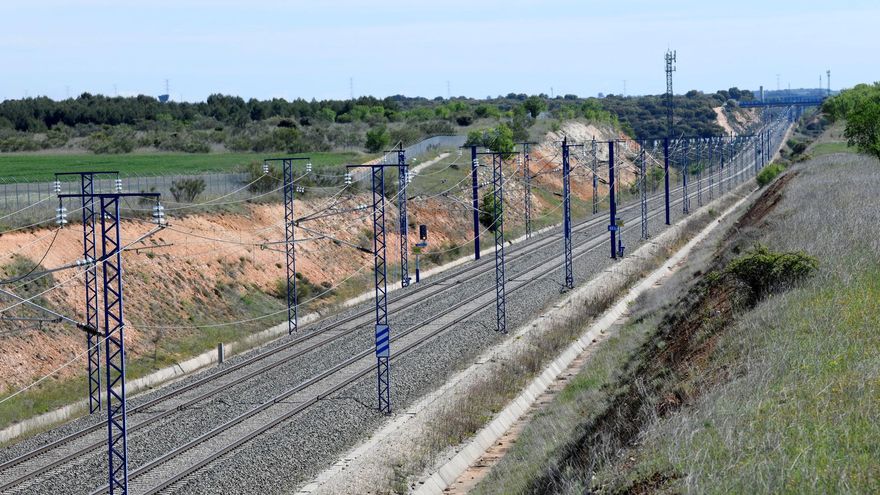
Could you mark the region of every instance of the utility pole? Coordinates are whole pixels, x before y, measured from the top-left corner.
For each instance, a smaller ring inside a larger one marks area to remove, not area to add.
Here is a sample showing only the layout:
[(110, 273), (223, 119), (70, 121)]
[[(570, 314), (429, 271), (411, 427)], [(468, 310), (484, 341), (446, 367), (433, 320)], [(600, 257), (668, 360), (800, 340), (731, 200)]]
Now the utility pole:
[(608, 229), (610, 233), (611, 255), (611, 259), (617, 259), (618, 250), (617, 243), (617, 232), (619, 228), (617, 224), (616, 213), (615, 188), (615, 160), (614, 153), (615, 141), (609, 141), (609, 183), (610, 199), (609, 222)]
[(479, 218), (478, 169), (479, 163), (478, 159), (477, 146), (471, 145), (471, 167), (472, 189), (473, 228), (474, 234), (474, 256), (475, 260), (480, 260), (480, 231)]
[[(93, 200), (98, 200), (100, 214), (101, 248), (102, 280), (105, 354), (107, 422), (108, 434), (108, 477), (110, 494), (128, 494), (127, 432), (126, 401), (126, 366), (124, 332), (124, 313), (122, 251), (120, 236), (120, 198), (132, 197), (145, 198), (155, 198), (154, 217), (160, 229), (164, 224), (164, 214), (159, 203), (159, 193), (117, 193), (90, 194)], [(60, 194), (59, 205), (64, 198), (83, 198), (85, 194)]]
[(390, 325), (388, 321), (387, 298), (386, 232), (385, 227), (385, 193), (384, 172), (385, 168), (393, 167), (397, 168), (400, 164), (376, 164), (372, 165), (347, 165), (348, 168), (370, 167), (371, 171), (373, 222), (373, 244), (375, 299), (375, 351), (377, 359), (377, 381), (378, 411), (384, 414), (391, 414), (390, 379)]
[(831, 96), (831, 73), (830, 69), (826, 71), (827, 95)]
[[(81, 191), (84, 263), (86, 267), (84, 275), (85, 283), (85, 324), (95, 331), (86, 333), (87, 343), (87, 377), (89, 396), (89, 414), (94, 413), (101, 410), (100, 349), (98, 335), (99, 324), (98, 305), (98, 282), (96, 261), (97, 253), (94, 199), (94, 183), (96, 175), (115, 175), (117, 179), (117, 185), (122, 186), (118, 178), (118, 172), (72, 172), (55, 174), (55, 194), (61, 194), (61, 183), (59, 179), (63, 176), (72, 175), (80, 177)], [(121, 192), (119, 187), (116, 192)]]

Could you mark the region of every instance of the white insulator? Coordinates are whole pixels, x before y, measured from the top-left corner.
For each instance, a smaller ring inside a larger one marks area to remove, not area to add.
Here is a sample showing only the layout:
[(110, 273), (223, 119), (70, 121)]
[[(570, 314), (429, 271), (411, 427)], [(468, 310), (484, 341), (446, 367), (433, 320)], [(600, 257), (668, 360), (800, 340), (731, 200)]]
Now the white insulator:
[(262, 165), (262, 172), (264, 175), (269, 173), (269, 164), (266, 162), (265, 161)]
[(352, 177), (350, 173), (345, 173), (344, 177), (344, 181), (345, 185), (351, 185), (352, 183)]
[(306, 165), (306, 171), (307, 173), (311, 173), (312, 171), (312, 162), (308, 161)]
[(305, 188), (301, 186), (297, 186), (296, 188), (296, 192), (299, 193), (303, 193), (305, 192)]
[(122, 192), (123, 188), (122, 180), (118, 178), (115, 181), (115, 189), (117, 193), (118, 193)]
[(62, 190), (61, 182), (59, 180), (55, 180), (54, 183), (54, 191), (56, 194), (60, 194)]
[(153, 207), (153, 214), (152, 214), (154, 222), (155, 223), (160, 226), (166, 225), (165, 213), (164, 212), (164, 205), (158, 204)]
[(59, 206), (56, 210), (56, 225), (62, 226), (68, 223), (67, 216), (67, 208), (63, 206)]

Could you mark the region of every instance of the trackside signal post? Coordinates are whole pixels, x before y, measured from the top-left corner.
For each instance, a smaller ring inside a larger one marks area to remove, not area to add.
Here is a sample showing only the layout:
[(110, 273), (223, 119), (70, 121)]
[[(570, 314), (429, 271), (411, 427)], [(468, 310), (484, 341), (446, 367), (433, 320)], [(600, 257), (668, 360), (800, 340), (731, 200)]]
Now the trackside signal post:
[(374, 273), (375, 291), (375, 350), (377, 361), (377, 383), (378, 411), (384, 414), (390, 414), (392, 410), (390, 392), (390, 326), (388, 321), (387, 298), (386, 232), (385, 227), (385, 195), (384, 170), (391, 167), (399, 168), (401, 164), (348, 165), (347, 168), (358, 168), (367, 167), (371, 169), (373, 224), (374, 235), (373, 240)]
[(81, 188), (83, 243), (84, 262), (86, 267), (84, 274), (85, 284), (85, 324), (96, 331), (87, 333), (87, 377), (89, 396), (89, 414), (101, 410), (100, 349), (97, 329), (99, 328), (97, 267), (95, 263), (97, 253), (94, 199), (94, 181), (96, 175), (112, 175), (116, 177), (117, 193), (121, 185), (116, 171), (108, 172), (71, 172), (55, 174), (55, 193), (60, 195), (61, 189), (60, 176), (79, 176)]
[[(101, 256), (97, 261), (103, 264), (102, 274), (106, 386), (108, 441), (108, 469), (109, 491), (111, 495), (128, 493), (125, 356), (124, 339), (123, 269), (122, 265), (119, 223), (120, 219), (120, 199), (129, 197), (154, 198), (158, 201), (154, 211), (154, 217), (161, 227), (164, 223), (164, 215), (158, 203), (159, 193), (108, 193), (106, 194), (91, 194), (92, 200), (97, 199), (100, 208)], [(60, 194), (58, 198), (84, 198), (84, 194)]]
[(278, 161), (282, 162), (283, 185), (285, 209), (285, 244), (287, 287), (288, 325), (289, 336), (298, 330), (298, 309), (295, 250), (295, 233), (296, 221), (294, 215), (294, 192), (293, 164), (297, 161), (306, 161), (306, 173), (311, 172), (311, 162), (309, 157), (289, 157), (287, 158), (276, 158), (264, 160), (264, 171), (267, 167), (269, 162)]

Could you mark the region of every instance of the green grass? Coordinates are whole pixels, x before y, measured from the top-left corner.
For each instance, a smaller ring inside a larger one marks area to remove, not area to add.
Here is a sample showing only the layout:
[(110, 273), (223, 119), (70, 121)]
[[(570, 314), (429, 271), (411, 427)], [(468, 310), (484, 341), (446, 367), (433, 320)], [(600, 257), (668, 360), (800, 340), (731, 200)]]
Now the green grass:
[(857, 153), (856, 149), (851, 147), (845, 142), (824, 142), (814, 145), (809, 151), (810, 155), (814, 157), (831, 154), (840, 153)]
[(196, 154), (174, 153), (141, 153), (110, 155), (88, 154), (0, 154), (0, 175), (7, 180), (12, 179), (19, 181), (46, 181), (54, 179), (54, 173), (89, 170), (94, 171), (118, 171), (123, 174), (154, 175), (164, 175), (209, 172), (229, 172), (241, 170), (250, 162), (282, 156), (310, 156), (315, 169), (365, 161), (371, 156), (352, 152), (334, 152), (332, 153), (313, 153), (293, 155), (274, 153), (270, 154), (250, 153), (216, 153)]

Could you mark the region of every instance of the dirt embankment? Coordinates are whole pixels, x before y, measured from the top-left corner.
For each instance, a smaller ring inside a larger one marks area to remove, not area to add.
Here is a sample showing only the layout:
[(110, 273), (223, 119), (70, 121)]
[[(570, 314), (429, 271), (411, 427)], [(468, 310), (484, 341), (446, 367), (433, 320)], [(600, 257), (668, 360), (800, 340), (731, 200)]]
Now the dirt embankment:
[[(643, 427), (651, 422), (674, 413), (678, 409), (692, 403), (715, 385), (730, 379), (728, 370), (711, 366), (710, 358), (721, 335), (732, 325), (740, 311), (750, 303), (739, 284), (730, 278), (719, 275), (726, 264), (742, 246), (749, 244), (749, 233), (760, 227), (765, 218), (778, 204), (785, 186), (796, 174), (788, 174), (768, 188), (721, 241), (712, 265), (704, 271), (715, 275), (696, 279), (687, 294), (666, 311), (655, 334), (626, 363), (607, 405), (598, 416), (581, 426), (579, 436), (566, 445), (555, 463), (548, 467), (544, 474), (532, 481), (530, 493), (540, 494), (564, 491), (571, 479), (590, 480), (593, 473), (612, 464), (615, 470), (624, 472), (631, 467), (631, 460), (618, 455), (636, 441)], [(658, 493), (680, 474), (672, 472), (643, 473), (623, 493)]]

